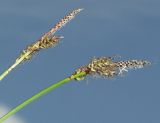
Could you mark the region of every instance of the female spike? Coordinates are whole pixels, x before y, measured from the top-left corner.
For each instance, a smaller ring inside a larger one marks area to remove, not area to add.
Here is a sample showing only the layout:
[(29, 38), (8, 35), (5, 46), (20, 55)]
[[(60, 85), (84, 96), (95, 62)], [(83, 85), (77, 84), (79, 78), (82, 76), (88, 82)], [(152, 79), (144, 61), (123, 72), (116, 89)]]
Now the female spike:
[[(103, 77), (112, 77), (117, 76), (122, 74), (124, 72), (129, 70), (127, 69), (131, 69), (142, 68), (146, 66), (151, 64), (151, 62), (144, 60), (136, 60), (120, 61), (114, 61), (112, 57), (98, 57), (100, 58), (95, 58), (90, 61), (90, 63), (79, 68), (73, 73), (73, 75), (80, 74), (78, 73), (84, 72), (88, 75), (99, 75)], [(76, 80), (81, 80), (85, 78), (83, 77), (79, 77), (81, 78), (76, 78)]]

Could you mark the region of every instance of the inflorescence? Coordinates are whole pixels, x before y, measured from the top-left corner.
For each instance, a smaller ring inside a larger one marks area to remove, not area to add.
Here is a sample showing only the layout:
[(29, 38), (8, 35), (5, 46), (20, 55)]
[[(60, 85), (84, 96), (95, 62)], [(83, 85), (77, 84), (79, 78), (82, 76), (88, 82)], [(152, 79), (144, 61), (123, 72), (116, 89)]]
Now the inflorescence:
[(42, 49), (44, 49), (52, 47), (59, 43), (60, 41), (63, 37), (64, 36), (57, 36), (54, 34), (66, 24), (72, 20), (77, 14), (83, 10), (84, 9), (76, 9), (74, 10), (68, 14), (57, 23), (56, 23), (54, 27), (49, 30), (48, 32), (44, 33), (44, 35), (35, 42), (33, 44), (29, 45), (23, 50), (22, 51), (18, 57), (16, 59), (14, 64), (13, 64), (3, 72), (0, 76), (0, 81), (7, 75), (18, 65), (21, 63), (22, 63), (27, 60), (30, 60), (34, 54), (39, 52)]
[(75, 10), (74, 10), (67, 15), (63, 18), (56, 24), (55, 25), (51, 30), (50, 28), (50, 31), (46, 33), (39, 39), (34, 43), (26, 47), (27, 48), (23, 50), (20, 55), (16, 60), (17, 61), (23, 57), (24, 57), (23, 61), (28, 60), (30, 60), (34, 54), (41, 50), (42, 49), (44, 49), (52, 47), (59, 43), (59, 41), (64, 37), (62, 36), (55, 36), (54, 34), (66, 24), (72, 20), (79, 12), (83, 10), (84, 9), (77, 9)]
[[(73, 75), (83, 72), (87, 73), (85, 74), (88, 75), (98, 75), (104, 77), (112, 77), (116, 76), (121, 75), (125, 72), (126, 72), (130, 69), (136, 69), (145, 67), (146, 65), (150, 65), (151, 63), (151, 62), (144, 60), (136, 60), (120, 61), (114, 61), (113, 57), (102, 57), (98, 58), (93, 58), (88, 65), (85, 65), (77, 69), (73, 74)], [(82, 80), (85, 78), (83, 77), (79, 77), (81, 78), (76, 78), (76, 80)]]

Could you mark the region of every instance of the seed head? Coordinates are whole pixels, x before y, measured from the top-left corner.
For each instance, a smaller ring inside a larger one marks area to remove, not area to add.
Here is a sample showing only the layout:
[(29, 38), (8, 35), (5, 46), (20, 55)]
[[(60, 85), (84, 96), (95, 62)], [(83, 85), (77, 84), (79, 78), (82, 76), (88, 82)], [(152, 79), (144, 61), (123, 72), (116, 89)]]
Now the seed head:
[(60, 29), (73, 19), (77, 14), (83, 10), (84, 9), (76, 9), (74, 10), (68, 14), (64, 17), (56, 24), (55, 25), (50, 31), (44, 34), (44, 35), (51, 36), (53, 35)]
[(110, 77), (114, 77), (112, 76), (116, 75), (116, 69), (115, 65), (114, 65), (112, 60), (111, 57), (102, 57), (100, 58), (96, 58), (92, 59), (90, 63), (89, 62), (88, 66), (90, 69), (91, 70), (90, 73), (94, 75), (95, 74), (96, 76), (96, 74), (101, 76)]
[(62, 36), (57, 37), (59, 36), (54, 36), (50, 38), (49, 37), (45, 37), (41, 38), (42, 39), (38, 41), (35, 45), (38, 45), (36, 47), (39, 49), (44, 49), (52, 47), (59, 43), (59, 41), (64, 37)]
[(114, 63), (117, 68), (118, 68), (119, 72), (119, 74), (121, 74), (126, 71), (126, 72), (130, 69), (136, 69), (145, 67), (146, 65), (150, 65), (151, 63), (151, 62), (144, 60), (129, 60), (127, 61), (122, 61), (116, 62)]
[[(127, 70), (130, 69), (143, 68), (144, 66), (152, 64), (151, 63), (151, 62), (144, 60), (136, 60), (120, 61), (113, 61), (113, 58), (111, 57), (101, 57), (99, 58), (93, 58), (88, 65), (83, 66), (76, 70), (74, 74), (73, 75), (77, 74), (81, 72), (85, 72), (88, 75), (98, 75), (104, 77), (113, 77), (117, 76), (121, 74), (125, 71), (129, 71)], [(76, 80), (80, 80), (84, 79), (84, 77), (82, 78), (76, 78)]]
[(18, 60), (27, 53), (28, 53), (30, 54), (26, 56), (23, 61), (28, 60), (30, 60), (34, 54), (41, 50), (42, 49), (50, 48), (50, 47), (54, 46), (59, 43), (59, 41), (64, 37), (60, 36), (59, 37), (55, 36), (51, 37), (53, 38), (49, 38), (46, 36), (47, 37), (43, 37), (35, 43), (28, 46), (26, 47), (28, 48), (24, 49), (20, 55), (16, 60)]
[[(16, 63), (19, 59), (25, 56), (25, 58), (24, 59), (23, 61), (27, 60), (30, 60), (34, 54), (38, 52), (39, 50), (49, 48), (54, 46), (59, 43), (60, 39), (64, 38), (61, 36), (56, 36), (54, 35), (56, 31), (57, 31), (67, 23), (73, 19), (76, 15), (77, 14), (84, 9), (77, 9), (75, 10), (74, 10), (59, 21), (50, 31), (46, 33), (39, 39), (34, 43), (30, 45), (25, 49), (24, 49), (20, 55), (16, 60)], [(24, 54), (28, 54), (29, 55), (24, 56), (26, 55)]]

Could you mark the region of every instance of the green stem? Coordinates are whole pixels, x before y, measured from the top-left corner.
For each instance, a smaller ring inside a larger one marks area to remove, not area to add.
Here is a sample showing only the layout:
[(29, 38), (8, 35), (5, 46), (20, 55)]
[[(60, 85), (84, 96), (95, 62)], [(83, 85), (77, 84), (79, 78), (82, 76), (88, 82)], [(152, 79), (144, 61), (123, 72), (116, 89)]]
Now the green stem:
[(3, 72), (0, 76), (0, 81), (6, 76), (18, 65), (22, 62), (23, 62), (26, 57), (32, 53), (30, 52), (26, 53), (20, 58), (21, 59), (16, 60), (16, 62)]
[(30, 98), (29, 98), (17, 106), (11, 110), (6, 114), (0, 118), (0, 123), (1, 123), (11, 116), (24, 107), (32, 102), (36, 100), (42, 96), (46, 94), (56, 88), (66, 83), (70, 82), (70, 81), (75, 79), (76, 78), (82, 77), (88, 75), (84, 72), (82, 72), (75, 75), (71, 75), (73, 76), (64, 79), (54, 84), (53, 84), (45, 89), (34, 95)]

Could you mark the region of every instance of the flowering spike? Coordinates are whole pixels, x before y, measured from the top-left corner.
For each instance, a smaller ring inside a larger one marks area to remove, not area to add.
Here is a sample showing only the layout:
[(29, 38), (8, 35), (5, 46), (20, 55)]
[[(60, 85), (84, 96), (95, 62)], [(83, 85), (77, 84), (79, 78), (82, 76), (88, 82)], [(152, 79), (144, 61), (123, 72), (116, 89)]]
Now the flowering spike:
[(56, 31), (57, 31), (63, 27), (64, 25), (65, 27), (65, 23), (66, 24), (72, 20), (77, 14), (83, 10), (84, 9), (76, 9), (74, 10), (67, 15), (63, 18), (56, 24), (55, 25), (50, 31), (45, 34), (45, 35), (50, 36), (54, 35)]
[(116, 73), (116, 69), (114, 63), (113, 65), (112, 57), (102, 57), (100, 58), (96, 58), (92, 59), (90, 63), (89, 62), (88, 66), (91, 70), (91, 71), (90, 73), (94, 75), (95, 74), (99, 74), (97, 75), (111, 77), (115, 75)]
[(22, 52), (20, 55), (16, 60), (17, 62), (23, 55), (28, 53), (28, 56), (27, 54), (23, 61), (28, 60), (30, 60), (32, 58), (33, 54), (37, 53), (40, 49), (45, 49), (56, 45), (60, 40), (61, 38), (62, 40), (63, 36), (57, 37), (59, 36), (54, 36), (55, 32), (58, 30), (67, 23), (73, 19), (76, 15), (77, 14), (84, 9), (77, 9), (75, 10), (74, 10), (59, 21), (50, 31), (46, 33), (36, 42), (35, 43), (30, 45), (24, 50)]
[(83, 10), (84, 9), (78, 9), (74, 10), (70, 13), (67, 15), (56, 24), (49, 32), (45, 33), (42, 37), (22, 51), (15, 61), (15, 63), (13, 64), (3, 72), (0, 76), (0, 81), (12, 71), (16, 66), (25, 61), (31, 59), (33, 55), (39, 51), (39, 50), (48, 48), (54, 46), (58, 43), (59, 43), (60, 39), (62, 39), (62, 37), (59, 37), (54, 35), (56, 31), (63, 27), (63, 26), (75, 17), (79, 12)]
[[(75, 73), (73, 75), (77, 74), (81, 72), (85, 72), (88, 75), (99, 75), (103, 77), (113, 77), (123, 73), (124, 71), (128, 71), (128, 69), (131, 69), (142, 68), (147, 65), (150, 65), (151, 63), (151, 62), (144, 60), (132, 60), (124, 61), (120, 61), (116, 62), (112, 60), (115, 60), (111, 57), (102, 57), (98, 58), (93, 58), (89, 64), (81, 67), (75, 71)], [(80, 80), (84, 79), (84, 77), (82, 78), (76, 78), (76, 80)]]
[(41, 38), (40, 40), (35, 43), (28, 46), (26, 47), (28, 48), (24, 49), (20, 55), (16, 60), (17, 61), (23, 56), (26, 54), (27, 54), (23, 61), (28, 60), (30, 60), (34, 54), (41, 50), (42, 49), (50, 48), (51, 47), (56, 45), (60, 40), (60, 39), (64, 38), (61, 36), (57, 37), (59, 36), (55, 36), (51, 38), (45, 37)]
[(119, 69), (119, 74), (121, 74), (126, 71), (127, 73), (128, 69), (136, 69), (145, 67), (146, 65), (150, 65), (151, 63), (151, 62), (144, 60), (130, 60), (126, 61), (123, 61), (115, 62), (115, 66)]

